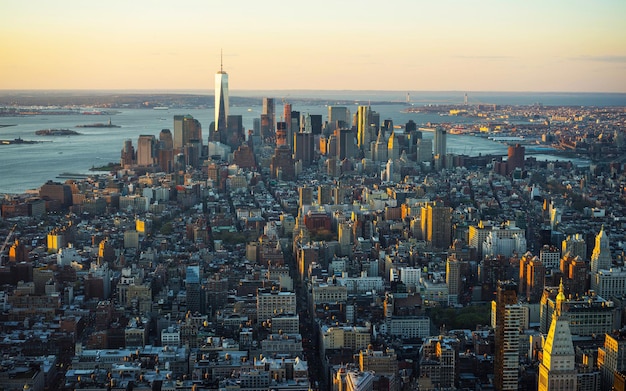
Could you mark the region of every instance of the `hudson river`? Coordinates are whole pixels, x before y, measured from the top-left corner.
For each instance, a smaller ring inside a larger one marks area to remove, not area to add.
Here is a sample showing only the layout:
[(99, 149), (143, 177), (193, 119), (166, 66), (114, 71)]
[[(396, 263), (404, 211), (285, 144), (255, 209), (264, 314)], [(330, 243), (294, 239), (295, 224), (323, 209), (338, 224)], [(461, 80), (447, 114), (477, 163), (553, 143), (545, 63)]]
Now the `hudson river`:
[[(44, 142), (33, 144), (0, 145), (0, 193), (22, 193), (30, 189), (36, 189), (48, 180), (65, 181), (56, 177), (63, 173), (94, 174), (88, 170), (94, 166), (101, 166), (111, 162), (119, 162), (124, 139), (131, 139), (136, 148), (138, 135), (146, 134), (158, 136), (161, 129), (167, 128), (173, 130), (173, 115), (189, 114), (200, 121), (203, 127), (203, 140), (207, 141), (210, 123), (214, 120), (214, 109), (175, 109), (161, 110), (120, 108), (112, 115), (37, 115), (17, 117), (0, 117), (0, 125), (16, 125), (0, 128), (0, 139), (22, 139)], [(419, 126), (428, 123), (452, 122), (462, 124), (472, 124), (478, 120), (461, 117), (444, 117), (434, 114), (404, 112), (406, 106), (401, 104), (372, 105), (372, 109), (380, 113), (381, 120), (392, 118), (395, 125), (404, 124), (413, 119)], [(457, 135), (448, 135), (448, 152), (473, 156), (480, 154), (506, 154), (507, 146), (480, 137)], [(242, 114), (244, 127), (248, 129), (252, 128), (253, 120), (261, 115), (260, 101), (258, 106), (244, 107), (231, 107), (230, 114)], [(295, 101), (292, 109), (302, 113), (321, 114), (325, 122), (327, 118), (327, 107), (323, 104), (308, 103), (300, 105)], [(39, 136), (34, 133), (42, 129), (72, 129), (82, 134), (67, 136)], [(76, 128), (76, 125), (106, 122), (110, 119), (118, 128)], [(568, 160), (548, 152), (536, 156), (538, 160)], [(279, 97), (276, 101), (276, 115), (278, 120), (283, 112)], [(353, 115), (356, 111), (356, 104), (348, 107)], [(589, 162), (574, 160), (576, 164), (584, 165)], [(424, 138), (431, 138), (432, 134), (424, 131)], [(366, 104), (361, 96), (360, 104)], [(456, 98), (462, 100), (462, 94)]]

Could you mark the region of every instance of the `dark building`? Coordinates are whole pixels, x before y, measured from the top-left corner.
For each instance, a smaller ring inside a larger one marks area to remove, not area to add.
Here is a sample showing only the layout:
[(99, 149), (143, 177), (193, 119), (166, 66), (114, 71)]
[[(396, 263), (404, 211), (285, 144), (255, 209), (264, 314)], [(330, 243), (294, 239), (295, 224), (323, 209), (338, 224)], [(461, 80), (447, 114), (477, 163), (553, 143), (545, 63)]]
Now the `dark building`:
[(49, 200), (55, 200), (59, 202), (63, 208), (68, 207), (72, 205), (72, 197), (71, 188), (69, 185), (56, 182), (48, 181), (39, 189), (39, 195), (42, 199)]
[(244, 129), (242, 115), (229, 115), (227, 122), (227, 132), (226, 143), (231, 147), (231, 151), (237, 149), (245, 139)]
[(323, 121), (322, 120), (322, 115), (315, 114), (311, 114), (310, 117), (311, 125), (311, 129), (312, 133), (316, 135), (321, 134)]
[(276, 178), (281, 179), (287, 181), (296, 179), (294, 159), (292, 157), (291, 151), (288, 146), (283, 145), (275, 147), (275, 152), (271, 159), (270, 164), (270, 174), (272, 178)]
[(135, 163), (135, 151), (131, 139), (126, 139), (124, 142), (123, 148), (121, 152), (120, 165), (124, 168), (128, 168), (132, 167)]
[(157, 164), (163, 171), (168, 173), (173, 171), (174, 161), (173, 142), (173, 138), (170, 129), (162, 129), (159, 135), (159, 139), (157, 155)]
[(335, 152), (329, 145), (329, 152), (335, 156), (340, 160), (351, 158), (355, 157), (356, 153), (356, 139), (354, 133), (351, 129), (335, 129), (336, 148)]
[(517, 293), (518, 288), (514, 281), (499, 281), (497, 286), (495, 306), (496, 316), (494, 375), (494, 387), (496, 391), (517, 390), (518, 378), (519, 356), (519, 325), (522, 309), (518, 306)]
[(254, 169), (256, 166), (255, 158), (253, 150), (248, 144), (241, 144), (235, 152), (234, 150), (233, 159), (233, 163), (237, 164), (241, 168), (250, 169)]
[(295, 160), (300, 160), (304, 168), (310, 166), (313, 160), (314, 150), (314, 137), (313, 133), (296, 133), (294, 139), (294, 150)]
[[(202, 129), (199, 121), (195, 119), (190, 115), (174, 115), (174, 124), (173, 145), (175, 153), (179, 153), (183, 152), (183, 148), (194, 140), (199, 141), (202, 146)], [(210, 140), (213, 141), (218, 141), (225, 142), (225, 140)]]
[(519, 144), (514, 145), (516, 146), (509, 146), (508, 149), (507, 172), (507, 175), (513, 172), (517, 168), (522, 169), (522, 171), (524, 167), (525, 155), (525, 148)]

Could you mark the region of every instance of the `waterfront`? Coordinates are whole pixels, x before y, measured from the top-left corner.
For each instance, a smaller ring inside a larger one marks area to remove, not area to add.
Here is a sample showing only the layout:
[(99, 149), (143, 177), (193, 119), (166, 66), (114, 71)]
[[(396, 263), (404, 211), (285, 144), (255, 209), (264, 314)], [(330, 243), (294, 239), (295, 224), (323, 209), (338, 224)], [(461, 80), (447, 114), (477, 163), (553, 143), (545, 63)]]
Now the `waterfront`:
[[(124, 139), (131, 139), (135, 146), (139, 135), (145, 134), (158, 136), (161, 129), (173, 129), (173, 115), (189, 114), (200, 121), (203, 127), (203, 140), (207, 139), (211, 122), (215, 119), (213, 109), (174, 109), (162, 110), (117, 108), (113, 115), (37, 115), (17, 117), (3, 117), (2, 122), (13, 126), (0, 128), (0, 139), (20, 139), (32, 141), (47, 141), (42, 143), (4, 145), (0, 147), (0, 193), (22, 193), (30, 189), (36, 189), (48, 180), (56, 180), (61, 173), (90, 174), (90, 167), (105, 165), (110, 162), (118, 162)], [(441, 116), (435, 113), (406, 113), (404, 104), (372, 104), (372, 109), (380, 113), (381, 120), (392, 118), (395, 125), (403, 125), (411, 120), (422, 126), (428, 123), (454, 122), (460, 124), (473, 124), (481, 121), (475, 118)], [(508, 146), (484, 138), (466, 135), (450, 135), (448, 137), (448, 152), (473, 156), (481, 154), (506, 154)], [(80, 135), (47, 137), (35, 135), (36, 131), (43, 129), (75, 129), (77, 125), (93, 122), (107, 122), (109, 118), (121, 128), (80, 128)], [(252, 129), (253, 119), (261, 116), (261, 106), (259, 101), (259, 105), (244, 107), (231, 107), (230, 114), (242, 115), (244, 128)], [(323, 120), (327, 120), (327, 106), (322, 103), (312, 103), (300, 104), (294, 101), (293, 109), (303, 113), (322, 114)], [(589, 163), (579, 159), (566, 159), (543, 148), (538, 155), (533, 155), (539, 160), (572, 160), (580, 166)], [(282, 113), (281, 99), (276, 99), (277, 121)], [(432, 133), (424, 132), (424, 138), (433, 138)], [(356, 112), (356, 104), (349, 107), (352, 113)]]

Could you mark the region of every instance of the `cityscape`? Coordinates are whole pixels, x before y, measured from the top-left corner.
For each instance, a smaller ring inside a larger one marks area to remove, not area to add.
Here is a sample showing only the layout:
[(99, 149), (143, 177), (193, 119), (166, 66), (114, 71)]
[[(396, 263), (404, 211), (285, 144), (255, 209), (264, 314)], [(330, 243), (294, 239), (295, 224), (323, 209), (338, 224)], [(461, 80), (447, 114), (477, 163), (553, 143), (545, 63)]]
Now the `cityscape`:
[[(626, 237), (624, 106), (557, 106), (472, 103), (467, 93), (459, 104), (414, 105), (408, 92), (403, 102), (385, 102), (408, 115), (426, 114), (440, 122), (398, 124), (364, 104), (322, 105), (326, 113), (301, 112), (286, 98), (259, 98), (261, 113), (247, 130), (242, 114), (231, 114), (228, 74), (222, 65), (216, 74), (212, 122), (207, 126), (189, 114), (164, 118), (172, 127), (121, 142), (117, 160), (83, 174), (65, 173), (21, 194), (6, 193), (1, 202), (2, 363), (0, 378), (5, 389), (118, 390), (596, 390), (623, 389), (626, 341), (626, 269), (623, 262)], [(23, 139), (4, 140), (4, 150), (32, 144), (40, 149), (93, 132), (123, 132), (119, 106), (108, 103), (99, 105), (8, 105), (0, 109), (2, 121), (53, 116), (82, 121), (72, 129), (43, 129)], [(451, 138), (502, 144), (507, 154), (450, 153)], [(169, 114), (168, 98), (157, 95), (141, 102), (143, 112)], [(541, 160), (547, 153), (558, 159)]]
[(0, 73), (0, 391), (626, 391), (626, 55), (625, 2), (617, 0), (552, 2), (372, 1), (260, 2), (152, 1), (62, 2), (5, 0), (0, 8)]

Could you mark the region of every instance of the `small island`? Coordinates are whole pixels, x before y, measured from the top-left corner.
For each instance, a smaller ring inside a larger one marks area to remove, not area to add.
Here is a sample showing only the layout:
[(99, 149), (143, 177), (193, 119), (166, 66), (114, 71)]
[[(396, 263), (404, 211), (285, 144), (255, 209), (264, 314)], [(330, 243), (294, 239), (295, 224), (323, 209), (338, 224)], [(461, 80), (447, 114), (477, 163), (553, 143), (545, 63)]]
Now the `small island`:
[(76, 135), (80, 135), (81, 133), (68, 129), (43, 129), (35, 132), (36, 135), (51, 136), (63, 136)]
[(108, 119), (110, 120), (106, 123), (96, 123), (90, 124), (78, 125), (75, 127), (82, 128), (120, 128), (121, 126), (113, 124), (112, 125), (111, 118)]

